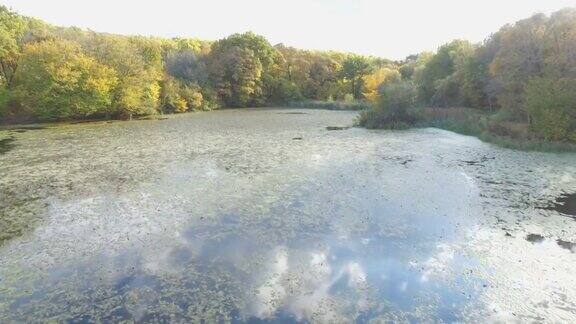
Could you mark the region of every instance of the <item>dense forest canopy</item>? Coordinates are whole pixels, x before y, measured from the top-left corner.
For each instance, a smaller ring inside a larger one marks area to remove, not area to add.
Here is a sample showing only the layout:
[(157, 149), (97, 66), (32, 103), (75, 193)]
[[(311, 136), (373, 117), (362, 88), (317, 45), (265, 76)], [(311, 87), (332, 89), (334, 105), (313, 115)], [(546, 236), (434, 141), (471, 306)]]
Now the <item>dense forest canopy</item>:
[(362, 101), (368, 103), (390, 102), (395, 96), (394, 91), (403, 91), (409, 105), (444, 107), (470, 107), (496, 113), (509, 120), (529, 123), (533, 132), (548, 140), (576, 141), (576, 9), (565, 9), (548, 16), (540, 14), (504, 27), (479, 44), (457, 40), (441, 46), (436, 53), (413, 54), (400, 62), (346, 53), (300, 50), (280, 44), (273, 46), (264, 38), (251, 32), (236, 34), (214, 42), (194, 39), (168, 39), (149, 37), (113, 35), (73, 28), (56, 27), (35, 19), (22, 16), (4, 7), (0, 7), (0, 119), (6, 122), (67, 120), (89, 118), (130, 118), (137, 116), (224, 107), (245, 107), (313, 100), (326, 101)]

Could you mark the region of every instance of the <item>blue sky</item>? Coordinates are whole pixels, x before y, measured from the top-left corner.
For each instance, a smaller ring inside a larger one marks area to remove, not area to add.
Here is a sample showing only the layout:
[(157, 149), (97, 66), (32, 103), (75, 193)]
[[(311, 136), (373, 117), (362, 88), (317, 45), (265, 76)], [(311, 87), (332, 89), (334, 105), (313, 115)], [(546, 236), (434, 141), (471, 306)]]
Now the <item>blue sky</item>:
[(576, 7), (576, 0), (486, 0), (480, 1), (458, 0), (405, 0), (401, 1), (371, 0), (282, 0), (212, 0), (206, 1), (164, 0), (160, 1), (110, 0), (0, 0), (0, 4), (10, 7), (23, 14), (33, 16), (57, 25), (82, 27), (105, 32), (162, 36), (198, 37), (204, 39), (219, 39), (232, 33), (251, 30), (267, 37), (272, 44), (281, 43), (306, 49), (339, 50), (380, 56), (395, 59), (402, 58), (410, 54), (433, 49), (452, 39), (461, 38), (477, 42), (482, 40), (505, 24), (527, 17), (537, 12), (549, 13), (564, 7)]

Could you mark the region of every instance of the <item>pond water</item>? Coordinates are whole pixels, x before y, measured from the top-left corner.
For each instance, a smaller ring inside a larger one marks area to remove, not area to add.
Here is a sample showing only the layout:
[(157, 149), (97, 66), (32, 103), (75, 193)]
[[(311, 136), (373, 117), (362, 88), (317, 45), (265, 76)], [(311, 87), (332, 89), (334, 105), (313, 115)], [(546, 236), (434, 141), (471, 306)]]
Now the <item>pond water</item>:
[(573, 213), (576, 188), (576, 155), (521, 152), (499, 148), (469, 137), (435, 129), (403, 131), (371, 131), (352, 127), (356, 113), (318, 110), (245, 109), (170, 116), (167, 120), (77, 124), (1, 131), (0, 159), (0, 322), (54, 321), (91, 323), (116, 321), (161, 322), (219, 321), (230, 322), (381, 322), (576, 321), (576, 221)]

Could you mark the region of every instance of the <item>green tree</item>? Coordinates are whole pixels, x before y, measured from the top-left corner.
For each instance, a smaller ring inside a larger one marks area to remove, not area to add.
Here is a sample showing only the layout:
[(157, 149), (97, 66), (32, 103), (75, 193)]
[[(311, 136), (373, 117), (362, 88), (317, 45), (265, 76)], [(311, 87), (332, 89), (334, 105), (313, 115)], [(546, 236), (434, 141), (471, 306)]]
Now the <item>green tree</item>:
[(218, 95), (225, 104), (232, 107), (245, 107), (252, 104), (257, 104), (261, 102), (262, 98), (261, 80), (262, 70), (262, 65), (252, 49), (235, 46), (219, 54), (217, 58), (212, 62), (212, 76)]
[(300, 50), (280, 44), (275, 46), (282, 56), (280, 77), (285, 80), (281, 82), (287, 92), (284, 96), (301, 97), (309, 99), (326, 100), (332, 95), (331, 90), (331, 85), (337, 81), (337, 75), (340, 67), (338, 63), (326, 53)]
[(320, 100), (326, 100), (338, 94), (334, 91), (334, 87), (338, 84), (338, 74), (342, 66), (334, 59), (322, 53), (314, 53), (310, 59), (311, 63), (309, 67), (308, 77), (305, 83), (305, 92), (310, 98)]
[(349, 83), (351, 88), (351, 93), (354, 99), (361, 99), (361, 91), (364, 77), (372, 72), (372, 67), (369, 61), (364, 57), (356, 55), (353, 55), (344, 60), (342, 64), (342, 75)]
[(455, 62), (456, 65), (454, 77), (459, 87), (460, 103), (466, 106), (483, 109), (487, 107), (492, 110), (494, 106), (493, 102), (490, 100), (488, 91), (489, 81), (488, 66), (493, 58), (488, 56), (487, 48), (481, 47), (468, 48), (460, 53)]
[(244, 107), (248, 105), (260, 105), (272, 94), (263, 92), (265, 89), (269, 91), (274, 88), (275, 77), (274, 73), (279, 73), (278, 68), (279, 55), (277, 51), (262, 37), (249, 32), (242, 34), (235, 34), (216, 42), (212, 47), (209, 62), (210, 77), (213, 85), (220, 98), (225, 104), (235, 107)]
[(458, 59), (465, 53), (469, 53), (472, 49), (472, 44), (466, 41), (456, 40), (440, 47), (437, 53), (431, 57), (425, 64), (422, 70), (417, 73), (417, 82), (419, 86), (419, 92), (420, 98), (425, 104), (442, 105), (451, 105), (458, 104), (459, 98), (459, 90), (457, 80), (452, 79), (455, 72)]
[(528, 82), (525, 93), (525, 98), (526, 108), (532, 122), (530, 126), (533, 131), (547, 140), (560, 141), (571, 141), (576, 142), (576, 93), (574, 90), (576, 86), (576, 80), (562, 79), (564, 80), (555, 80), (542, 77), (537, 77)]
[(272, 65), (276, 64), (276, 60), (278, 54), (275, 48), (271, 46), (269, 42), (264, 37), (257, 35), (252, 32), (247, 32), (242, 34), (234, 34), (228, 37), (218, 41), (212, 46), (212, 54), (217, 55), (237, 47), (244, 49), (248, 49), (252, 51), (254, 56), (260, 63), (265, 70), (269, 69)]

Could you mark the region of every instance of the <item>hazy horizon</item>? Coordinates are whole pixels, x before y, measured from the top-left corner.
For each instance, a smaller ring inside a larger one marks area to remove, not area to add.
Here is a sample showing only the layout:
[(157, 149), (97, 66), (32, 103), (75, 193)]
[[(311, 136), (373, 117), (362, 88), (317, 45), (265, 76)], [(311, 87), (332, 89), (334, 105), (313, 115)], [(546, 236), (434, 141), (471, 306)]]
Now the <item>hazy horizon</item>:
[(97, 2), (83, 2), (68, 0), (56, 0), (48, 2), (37, 0), (0, 0), (0, 3), (22, 14), (41, 19), (55, 25), (81, 27), (100, 32), (166, 37), (187, 37), (211, 40), (216, 40), (238, 32), (252, 31), (265, 37), (273, 44), (279, 43), (304, 49), (345, 51), (394, 59), (401, 59), (411, 54), (434, 50), (442, 44), (454, 39), (465, 39), (475, 42), (481, 41), (504, 25), (540, 12), (548, 14), (559, 9), (576, 6), (576, 0), (520, 0), (502, 1), (490, 0), (470, 3), (456, 0), (427, 1), (419, 0), (389, 4), (375, 0), (343, 1), (314, 0), (310, 1), (296, 0), (289, 2), (250, 0), (241, 2), (220, 0), (183, 3), (173, 0), (164, 0), (162, 6), (130, 0), (126, 1), (101, 0)]

